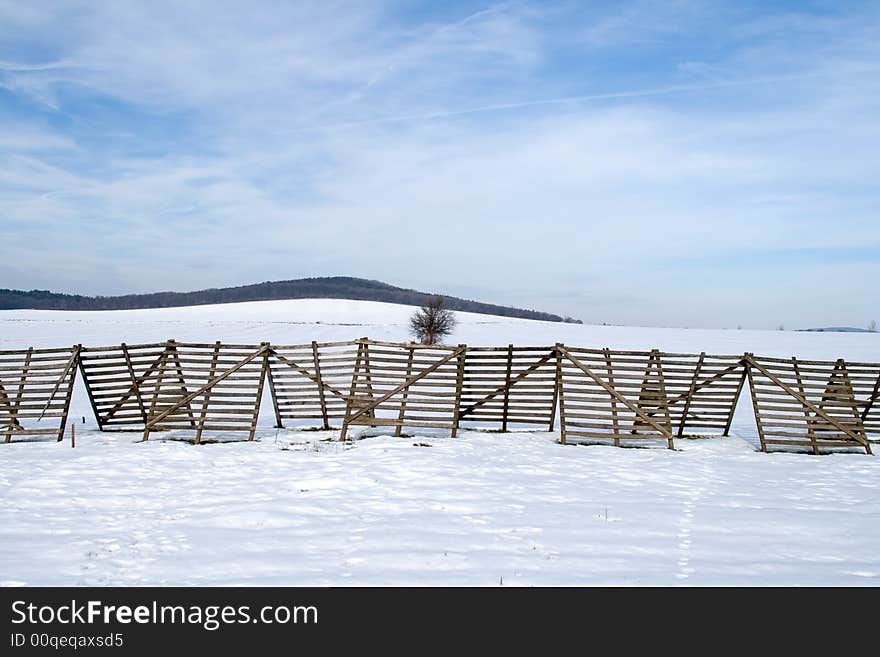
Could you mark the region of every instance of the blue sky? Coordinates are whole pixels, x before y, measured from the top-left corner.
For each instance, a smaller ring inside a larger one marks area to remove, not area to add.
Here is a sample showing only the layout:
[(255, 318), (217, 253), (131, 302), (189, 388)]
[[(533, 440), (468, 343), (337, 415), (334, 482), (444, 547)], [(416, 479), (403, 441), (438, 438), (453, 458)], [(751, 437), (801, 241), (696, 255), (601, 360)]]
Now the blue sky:
[(717, 327), (865, 325), (880, 314), (880, 4), (824, 2), (511, 2), (507, 3), (327, 2), (0, 2), (0, 287), (103, 294), (211, 287), (308, 276), (355, 275), (422, 289), (573, 315), (590, 322)]

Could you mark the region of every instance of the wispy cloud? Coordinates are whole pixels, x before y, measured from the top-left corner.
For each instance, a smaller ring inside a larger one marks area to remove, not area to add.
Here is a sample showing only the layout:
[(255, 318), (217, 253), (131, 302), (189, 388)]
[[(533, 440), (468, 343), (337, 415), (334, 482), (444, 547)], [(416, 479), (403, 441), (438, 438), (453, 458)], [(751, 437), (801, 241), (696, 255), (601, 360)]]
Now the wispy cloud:
[[(455, 118), (469, 115), (559, 105), (567, 105), (592, 101), (636, 99), (724, 89), (729, 88), (768, 85), (827, 76), (830, 73), (810, 72), (783, 76), (735, 80), (717, 81), (706, 84), (695, 84), (604, 93), (579, 95), (556, 98), (548, 98), (518, 101), (452, 110), (444, 110), (427, 113), (384, 117), (334, 124), (320, 124), (299, 130), (346, 128), (372, 124), (389, 123)], [(880, 72), (880, 64), (876, 67), (862, 72), (866, 73)]]
[[(843, 305), (814, 248), (852, 254), (880, 241), (876, 210), (880, 205), (880, 75), (878, 10), (869, 3), (835, 11), (765, 10), (761, 5), (639, 2), (610, 5), (528, 3), (427, 5), (414, 10), (392, 3), (213, 4), (208, 8), (177, 3), (57, 3), (51, 12), (0, 2), (0, 215), (4, 224), (4, 285), (104, 293), (218, 285), (297, 276), (346, 273), (452, 292), (482, 289), (485, 297), (602, 321), (699, 325), (860, 323), (880, 298), (868, 281), (876, 260), (851, 258), (857, 293)], [(790, 295), (792, 279), (815, 291), (808, 305)], [(768, 253), (800, 253), (800, 257), (749, 258), (758, 245)]]

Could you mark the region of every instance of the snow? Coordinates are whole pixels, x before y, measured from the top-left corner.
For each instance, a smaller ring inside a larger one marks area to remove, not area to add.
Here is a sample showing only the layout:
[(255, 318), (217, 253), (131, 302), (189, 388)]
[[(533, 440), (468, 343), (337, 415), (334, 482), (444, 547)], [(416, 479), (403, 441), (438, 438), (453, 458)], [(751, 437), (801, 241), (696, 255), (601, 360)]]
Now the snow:
[[(0, 446), (0, 583), (7, 585), (453, 585), (732, 585), (880, 585), (880, 460), (863, 454), (760, 454), (747, 391), (740, 403), (730, 437), (677, 441), (677, 450), (558, 445), (558, 434), (462, 432), (453, 440), (443, 431), (420, 430), (402, 439), (369, 429), (353, 445), (324, 440), (338, 433), (274, 430), (270, 409), (264, 405), (256, 441), (195, 446), (157, 434), (144, 444), (138, 434), (97, 432), (84, 390), (78, 381), (70, 415), (77, 421), (77, 449), (64, 442), (27, 442)], [(161, 340), (299, 343), (367, 337), (403, 341), (411, 308), (379, 303), (331, 300), (297, 300), (151, 310), (94, 312), (0, 311), (0, 349), (147, 342)], [(561, 342), (576, 346), (697, 351), (880, 361), (880, 335), (731, 330), (699, 330), (565, 325), (460, 313), (454, 343), (543, 345)]]

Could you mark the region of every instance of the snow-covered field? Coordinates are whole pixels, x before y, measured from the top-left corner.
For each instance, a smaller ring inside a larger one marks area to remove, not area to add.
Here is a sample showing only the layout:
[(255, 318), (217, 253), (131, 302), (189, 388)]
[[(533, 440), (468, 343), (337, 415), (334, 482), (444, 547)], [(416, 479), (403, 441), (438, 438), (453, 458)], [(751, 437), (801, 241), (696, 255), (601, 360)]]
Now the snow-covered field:
[[(40, 585), (230, 585), (464, 584), (468, 585), (621, 584), (880, 585), (880, 460), (863, 454), (759, 454), (747, 390), (741, 400), (730, 437), (677, 441), (678, 451), (557, 445), (557, 434), (461, 432), (455, 440), (443, 432), (419, 431), (417, 437), (393, 438), (376, 431), (350, 445), (323, 441), (337, 433), (275, 431), (268, 406), (264, 406), (256, 441), (196, 446), (155, 436), (143, 444), (139, 434), (97, 432), (83, 387), (78, 383), (70, 414), (78, 422), (77, 449), (53, 442), (0, 444), (0, 583)], [(0, 311), (0, 349), (147, 342), (160, 340), (298, 343), (363, 337), (404, 341), (410, 308), (378, 303), (330, 300), (304, 300), (156, 310), (95, 312)], [(564, 325), (459, 313), (460, 324), (452, 343), (542, 345), (561, 341), (573, 346), (736, 353), (880, 361), (880, 335), (641, 328)]]

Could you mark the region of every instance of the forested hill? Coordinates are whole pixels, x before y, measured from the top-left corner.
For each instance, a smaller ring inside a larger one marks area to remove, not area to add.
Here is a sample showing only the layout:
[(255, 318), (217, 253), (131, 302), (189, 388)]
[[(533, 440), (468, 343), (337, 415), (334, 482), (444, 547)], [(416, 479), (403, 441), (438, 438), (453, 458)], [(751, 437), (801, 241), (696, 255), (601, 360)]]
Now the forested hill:
[[(324, 298), (377, 301), (416, 306), (422, 304), (430, 295), (426, 293), (397, 287), (377, 281), (348, 277), (324, 277), (259, 283), (245, 286), (209, 289), (189, 292), (163, 292), (114, 296), (88, 296), (63, 294), (40, 290), (27, 291), (0, 289), (0, 309), (104, 310), (137, 309), (231, 303), (245, 301)], [(478, 302), (444, 295), (448, 309), (508, 317), (560, 322), (574, 320), (543, 312)]]

